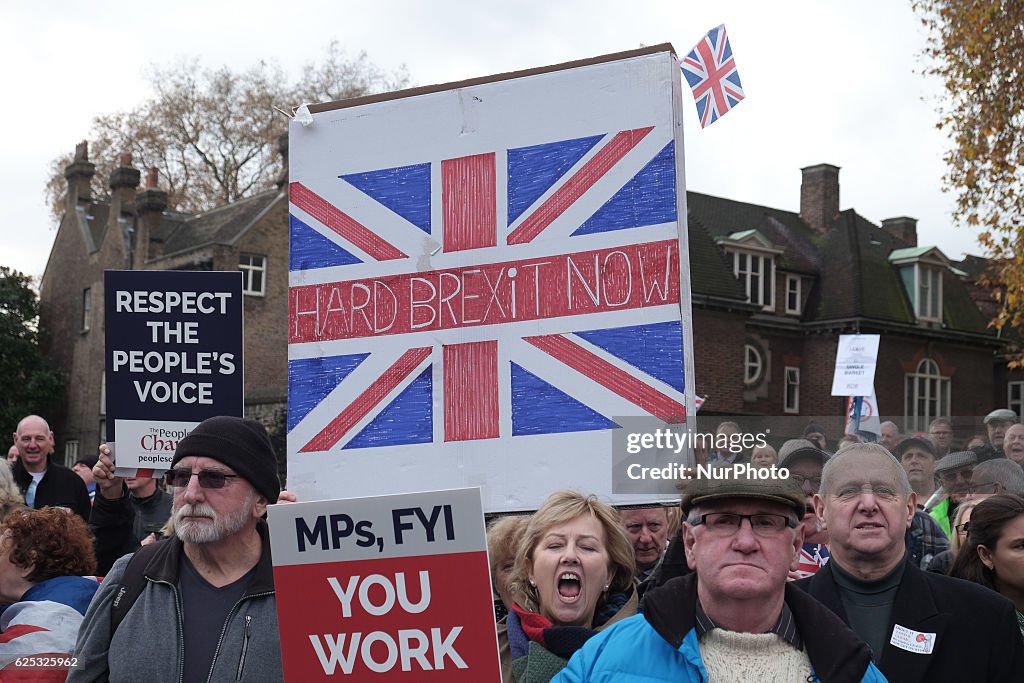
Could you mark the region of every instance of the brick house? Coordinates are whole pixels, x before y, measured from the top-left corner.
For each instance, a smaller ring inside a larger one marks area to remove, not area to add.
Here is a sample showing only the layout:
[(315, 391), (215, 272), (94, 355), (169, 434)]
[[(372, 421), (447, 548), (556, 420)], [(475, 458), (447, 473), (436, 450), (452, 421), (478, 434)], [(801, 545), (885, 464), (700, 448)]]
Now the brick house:
[[(959, 438), (980, 428), (980, 418), (994, 407), (1024, 408), (1024, 374), (1006, 371), (1002, 342), (987, 327), (991, 302), (975, 282), (985, 262), (977, 258), (952, 263), (937, 246), (918, 245), (915, 219), (900, 217), (874, 225), (851, 209), (839, 210), (839, 167), (823, 164), (802, 169), (799, 213), (688, 192), (687, 198), (697, 394), (709, 397), (701, 415), (795, 416), (842, 415), (845, 400), (829, 395), (839, 333), (882, 334), (875, 387), (880, 409), (908, 431), (924, 429), (931, 418), (941, 415), (964, 416), (956, 425)], [(67, 206), (44, 274), (41, 297), (45, 350), (68, 382), (67, 408), (51, 420), (66, 461), (96, 450), (103, 427), (103, 270), (112, 268), (242, 270), (246, 273), (245, 410), (269, 425), (283, 463), (287, 370), (288, 203), (283, 179), (276, 188), (195, 216), (167, 212), (167, 197), (152, 174), (138, 193), (140, 174), (126, 158), (109, 180), (110, 200), (91, 198), (88, 181), (95, 171), (83, 142), (65, 174), (68, 180)]]
[(155, 168), (148, 175), (145, 189), (139, 193), (140, 175), (127, 154), (109, 179), (110, 199), (98, 200), (90, 196), (90, 180), (95, 171), (84, 142), (78, 146), (74, 162), (64, 171), (68, 182), (67, 203), (42, 280), (40, 296), (44, 351), (66, 379), (67, 397), (63, 412), (49, 417), (57, 439), (57, 450), (70, 465), (79, 454), (94, 453), (105, 434), (104, 382), (103, 273), (106, 269), (243, 270), (245, 337), (245, 413), (266, 423), (283, 460), (287, 374), (286, 329), (283, 323), (287, 316), (288, 202), (283, 185), (201, 214), (189, 215), (168, 211), (167, 193), (157, 188)]
[(1008, 391), (1021, 393), (1019, 376), (1006, 372), (1001, 342), (987, 327), (990, 311), (984, 309), (987, 293), (976, 288), (975, 278), (933, 246), (918, 245), (916, 220), (905, 217), (886, 219), (878, 227), (852, 210), (839, 210), (839, 168), (825, 163), (803, 169), (798, 213), (688, 192), (689, 229), (698, 393), (709, 393), (706, 409), (716, 414), (793, 415), (843, 415), (845, 399), (829, 395), (839, 334), (881, 334), (875, 388), (880, 412), (908, 432), (923, 430), (934, 416), (955, 416), (958, 438), (981, 427), (980, 415), (1007, 404)]

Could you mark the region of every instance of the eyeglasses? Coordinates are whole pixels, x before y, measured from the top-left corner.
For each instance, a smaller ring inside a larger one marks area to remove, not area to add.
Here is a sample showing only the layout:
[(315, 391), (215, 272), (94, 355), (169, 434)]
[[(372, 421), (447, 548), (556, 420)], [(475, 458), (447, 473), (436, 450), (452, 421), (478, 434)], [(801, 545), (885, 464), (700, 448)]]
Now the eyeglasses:
[(875, 486), (871, 485), (851, 485), (840, 488), (833, 495), (842, 502), (851, 502), (863, 495), (868, 494), (872, 494), (878, 499), (885, 502), (891, 502), (899, 499), (899, 493), (895, 488), (884, 485)]
[(966, 487), (966, 491), (969, 493), (993, 494), (998, 492), (998, 487), (1001, 485), (997, 482), (992, 482), (992, 483), (972, 485)]
[(220, 472), (212, 470), (203, 470), (199, 472), (193, 472), (187, 469), (171, 469), (166, 472), (165, 477), (168, 484), (173, 487), (186, 487), (191, 479), (193, 475), (197, 476), (200, 487), (208, 489), (216, 489), (223, 488), (226, 484), (228, 479), (235, 478), (239, 476)]
[(946, 481), (954, 482), (959, 479), (969, 482), (973, 473), (973, 469), (969, 469), (965, 470), (961, 470), (954, 472), (944, 472), (939, 475), (940, 479)]
[(969, 531), (969, 522), (964, 522), (959, 524), (954, 527), (958, 534), (967, 535)]
[(768, 513), (761, 513), (749, 515), (744, 515), (733, 513), (709, 513), (700, 516), (698, 524), (706, 527), (709, 532), (716, 536), (725, 537), (735, 534), (740, 528), (744, 519), (748, 520), (752, 531), (757, 535), (763, 537), (771, 537), (779, 535), (786, 528), (795, 528), (798, 524), (793, 520), (783, 515)]
[(790, 478), (801, 487), (806, 483), (809, 483), (814, 489), (818, 489), (821, 484), (821, 476), (807, 476), (795, 473), (791, 473)]

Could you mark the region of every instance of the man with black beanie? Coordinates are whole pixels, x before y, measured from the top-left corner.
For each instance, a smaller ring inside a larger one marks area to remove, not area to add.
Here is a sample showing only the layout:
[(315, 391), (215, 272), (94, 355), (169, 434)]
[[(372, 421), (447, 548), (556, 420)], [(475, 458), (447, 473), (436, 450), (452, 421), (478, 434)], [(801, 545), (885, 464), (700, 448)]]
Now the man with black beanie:
[[(176, 536), (117, 560), (88, 609), (75, 649), (80, 667), (71, 672), (68, 681), (117, 680), (283, 680), (269, 539), (264, 516), (268, 504), (277, 501), (280, 491), (276, 456), (264, 426), (254, 420), (223, 416), (205, 420), (179, 442), (166, 480), (173, 488), (172, 519)], [(112, 634), (112, 613), (120, 614), (119, 601), (131, 592), (131, 580), (122, 580), (136, 574), (140, 562), (146, 583)]]

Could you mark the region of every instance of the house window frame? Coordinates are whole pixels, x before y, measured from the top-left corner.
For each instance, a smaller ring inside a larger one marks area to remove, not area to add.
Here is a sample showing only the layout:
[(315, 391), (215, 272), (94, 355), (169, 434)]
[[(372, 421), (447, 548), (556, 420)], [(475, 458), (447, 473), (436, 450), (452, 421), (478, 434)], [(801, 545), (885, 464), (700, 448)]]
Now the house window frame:
[[(756, 386), (764, 376), (766, 364), (763, 351), (756, 345), (747, 341), (744, 346), (744, 385), (748, 387)], [(751, 356), (756, 356), (756, 360), (752, 361)]]
[(800, 368), (795, 366), (785, 366), (784, 369), (783, 409), (785, 414), (799, 414), (800, 377)]
[[(266, 292), (267, 268), (267, 257), (264, 255), (248, 253), (239, 253), (239, 262), (238, 269), (243, 273), (243, 285), (242, 289), (243, 295), (264, 297)], [(259, 288), (253, 287), (253, 280), (258, 273), (259, 279)], [(257, 266), (254, 260), (259, 258), (260, 262)], [(244, 261), (248, 258), (248, 262)]]
[(64, 462), (72, 466), (79, 457), (80, 443), (78, 439), (67, 439), (64, 444)]
[(908, 433), (926, 431), (929, 423), (935, 418), (951, 414), (951, 378), (942, 374), (936, 361), (927, 357), (920, 360), (914, 373), (905, 373), (905, 411), (904, 420)]
[[(775, 298), (775, 264), (773, 255), (742, 249), (732, 249), (734, 274), (743, 284), (748, 302), (756, 304), (764, 310), (773, 310)], [(752, 282), (753, 278), (757, 278), (756, 299), (752, 296)], [(756, 259), (757, 269), (753, 268)], [(744, 266), (740, 267), (743, 259)]]
[(915, 263), (915, 314), (919, 320), (930, 322), (942, 322), (943, 294), (942, 279), (942, 270), (937, 266), (921, 263)]
[[(785, 306), (785, 313), (800, 315), (802, 312), (802, 281), (799, 275), (786, 274), (786, 281)], [(791, 296), (796, 304), (791, 307), (790, 302)]]
[(91, 329), (92, 303), (91, 287), (87, 287), (82, 290), (82, 308), (81, 333), (88, 333)]
[(1024, 381), (1010, 381), (1007, 385), (1007, 407), (1015, 412), (1019, 416), (1024, 414)]

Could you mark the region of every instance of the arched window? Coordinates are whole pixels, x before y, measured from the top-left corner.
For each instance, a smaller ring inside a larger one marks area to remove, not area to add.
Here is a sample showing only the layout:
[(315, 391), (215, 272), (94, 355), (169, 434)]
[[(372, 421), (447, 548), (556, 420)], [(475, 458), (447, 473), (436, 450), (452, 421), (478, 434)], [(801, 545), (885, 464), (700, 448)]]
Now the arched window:
[(951, 379), (942, 375), (936, 362), (928, 357), (919, 362), (915, 373), (905, 374), (905, 417), (908, 432), (925, 431), (929, 423), (937, 417), (950, 415)]
[(754, 344), (746, 344), (744, 348), (745, 349), (744, 372), (744, 385), (751, 386), (759, 383), (764, 371), (764, 360), (761, 352)]

